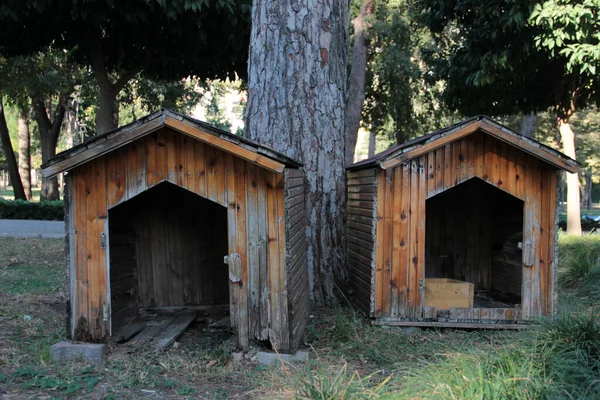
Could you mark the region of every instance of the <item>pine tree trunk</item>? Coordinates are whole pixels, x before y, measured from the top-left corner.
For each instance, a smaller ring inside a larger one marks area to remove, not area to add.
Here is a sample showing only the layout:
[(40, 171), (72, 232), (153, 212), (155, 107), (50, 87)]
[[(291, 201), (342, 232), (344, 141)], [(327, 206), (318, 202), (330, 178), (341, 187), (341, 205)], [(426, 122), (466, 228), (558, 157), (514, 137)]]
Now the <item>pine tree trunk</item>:
[(9, 132), (5, 116), (2, 99), (0, 97), (0, 139), (7, 163), (10, 179), (13, 187), (14, 199), (26, 200), (26, 197), (19, 172), (16, 158), (12, 146)]
[(252, 28), (249, 59), (248, 98), (246, 113), (246, 136), (299, 160), (304, 163), (307, 213), (308, 263), (311, 294), (317, 304), (330, 304), (336, 300), (336, 285), (341, 287), (346, 278), (345, 259), (345, 207), (346, 189), (344, 142), (345, 110), (347, 71), (348, 29), (348, 2), (317, 0), (310, 3), (306, 1), (278, 2), (267, 0), (255, 0), (252, 9)]
[(348, 94), (346, 112), (346, 164), (349, 165), (353, 164), (355, 151), (365, 95), (365, 80), (367, 65), (367, 56), (369, 44), (365, 31), (367, 27), (366, 18), (373, 13), (374, 0), (362, 0), (361, 10), (358, 16), (353, 20), (354, 34), (354, 42), (352, 54), (352, 65), (348, 87)]
[(29, 114), (27, 110), (19, 109), (18, 118), (18, 137), (19, 155), (18, 164), (19, 172), (22, 182), (25, 194), (28, 200), (32, 200), (31, 175), (30, 139), (29, 120)]
[[(567, 196), (567, 234), (576, 235), (582, 235), (581, 223), (580, 202), (580, 183), (577, 173), (572, 173), (566, 172)], [(563, 150), (564, 154), (576, 160), (574, 137), (574, 134), (567, 120), (559, 120), (559, 128), (563, 145)]]

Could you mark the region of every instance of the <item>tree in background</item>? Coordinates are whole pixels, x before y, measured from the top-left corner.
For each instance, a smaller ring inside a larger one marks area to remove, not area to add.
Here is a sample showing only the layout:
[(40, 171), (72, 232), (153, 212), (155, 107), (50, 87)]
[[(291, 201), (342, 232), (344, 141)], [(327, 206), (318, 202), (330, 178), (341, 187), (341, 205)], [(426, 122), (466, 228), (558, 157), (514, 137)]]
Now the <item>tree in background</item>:
[[(531, 23), (540, 30), (535, 37), (536, 48), (547, 51), (551, 60), (560, 63), (563, 67), (562, 81), (556, 82), (554, 107), (565, 154), (576, 159), (575, 138), (569, 122), (574, 113), (590, 104), (600, 102), (600, 80), (597, 75), (600, 71), (600, 2), (596, 0), (551, 0), (536, 5), (530, 18)], [(581, 234), (579, 202), (580, 201), (579, 180), (577, 174), (567, 173), (567, 233)], [(592, 185), (590, 176), (588, 185)], [(576, 203), (577, 207), (571, 206)]]
[(346, 105), (346, 111), (345, 134), (346, 138), (345, 151), (345, 161), (347, 165), (353, 164), (356, 145), (362, 114), (363, 105), (365, 97), (365, 81), (367, 66), (367, 57), (369, 49), (369, 39), (367, 31), (370, 24), (370, 18), (373, 13), (375, 5), (375, 0), (362, 0), (359, 13), (352, 21), (354, 42), (352, 49), (352, 59), (351, 68), (348, 85), (348, 93)]
[(13, 150), (8, 127), (6, 121), (3, 96), (0, 92), (0, 141), (6, 162), (10, 178), (13, 188), (14, 198), (17, 199), (26, 200), (26, 195), (22, 183), (15, 154)]
[(19, 153), (18, 162), (19, 174), (21, 178), (24, 190), (27, 200), (32, 200), (31, 173), (31, 138), (29, 124), (29, 114), (28, 105), (19, 107), (18, 118), (18, 143)]
[[(360, 11), (356, 0), (353, 8), (357, 15), (355, 19), (355, 30), (358, 21), (358, 28), (366, 40), (354, 42), (352, 73), (349, 82), (348, 111), (347, 119), (352, 120), (354, 113), (350, 106), (360, 101), (362, 106), (361, 125), (367, 130), (392, 143), (400, 144), (407, 140), (452, 123), (459, 117), (450, 111), (440, 99), (443, 87), (429, 78), (419, 50), (428, 39), (428, 30), (412, 21), (407, 0), (380, 0), (373, 4), (366, 1)], [(366, 74), (364, 88), (364, 101), (352, 91), (356, 81), (355, 73), (356, 53), (357, 48), (361, 51), (366, 47), (367, 55)], [(347, 136), (354, 133), (354, 127), (347, 123)], [(347, 159), (351, 150), (347, 149)], [(352, 146), (353, 137), (348, 144)], [(369, 12), (365, 13), (365, 4)], [(367, 22), (366, 28), (363, 21)]]
[(135, 0), (124, 2), (93, 0), (83, 2), (74, 0), (13, 0), (0, 3), (0, 52), (6, 56), (28, 54), (45, 48), (51, 44), (56, 48), (66, 49), (81, 66), (91, 66), (100, 92), (96, 117), (96, 132), (104, 133), (118, 126), (115, 110), (117, 96), (129, 81), (140, 74), (145, 78), (155, 81), (175, 81), (191, 75), (203, 78), (223, 78), (234, 75), (245, 76), (250, 25), (250, 1), (218, 0), (173, 0), (169, 1)]
[(346, 189), (344, 153), (348, 38), (348, 3), (343, 1), (315, 0), (310, 6), (305, 2), (279, 2), (267, 0), (254, 0), (252, 11), (252, 28), (248, 66), (248, 101), (246, 112), (245, 135), (302, 162), (305, 175), (309, 279), (312, 295), (317, 304), (333, 303), (336, 297), (335, 285), (345, 281), (346, 273), (344, 258), (344, 224)]
[[(564, 153), (574, 158), (574, 138), (568, 123), (570, 118), (576, 110), (598, 101), (600, 93), (597, 89), (598, 79), (589, 69), (583, 69), (580, 64), (574, 69), (567, 50), (553, 50), (557, 42), (552, 43), (549, 37), (565, 35), (578, 43), (591, 43), (596, 47), (598, 41), (588, 27), (589, 23), (579, 18), (567, 19), (559, 13), (549, 12), (550, 17), (544, 15), (541, 10), (554, 7), (558, 2), (548, 2), (541, 6), (534, 1), (498, 0), (483, 2), (472, 0), (417, 0), (415, 4), (414, 11), (418, 19), (429, 28), (433, 36), (433, 46), (426, 58), (431, 68), (431, 74), (445, 85), (443, 96), (448, 106), (466, 115), (481, 114), (499, 115), (538, 112), (553, 108), (561, 134)], [(568, 178), (568, 233), (581, 234), (579, 194), (579, 181), (575, 175)], [(566, 30), (561, 34), (559, 24), (565, 24)], [(566, 48), (573, 45), (563, 39)], [(596, 7), (589, 1), (585, 7)], [(597, 9), (593, 9), (591, 14), (598, 15)], [(559, 4), (576, 4), (572, 1)]]

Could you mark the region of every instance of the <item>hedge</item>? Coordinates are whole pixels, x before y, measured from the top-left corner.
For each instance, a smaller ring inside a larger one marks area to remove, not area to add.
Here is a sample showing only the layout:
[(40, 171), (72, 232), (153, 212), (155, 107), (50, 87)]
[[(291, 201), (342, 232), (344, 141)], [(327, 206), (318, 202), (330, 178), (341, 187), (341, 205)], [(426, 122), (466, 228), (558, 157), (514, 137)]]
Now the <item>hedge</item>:
[(21, 200), (5, 200), (0, 197), (0, 219), (45, 220), (50, 220), (59, 221), (64, 220), (63, 200), (51, 201), (32, 202)]

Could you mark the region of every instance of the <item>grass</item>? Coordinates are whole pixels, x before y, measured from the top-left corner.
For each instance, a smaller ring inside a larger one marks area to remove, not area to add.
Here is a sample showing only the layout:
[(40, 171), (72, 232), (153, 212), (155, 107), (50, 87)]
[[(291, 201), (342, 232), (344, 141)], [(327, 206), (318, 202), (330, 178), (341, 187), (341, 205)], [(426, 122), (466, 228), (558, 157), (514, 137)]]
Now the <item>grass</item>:
[[(5, 189), (0, 187), (0, 197), (4, 198), (6, 200), (14, 200), (14, 193), (11, 186), (9, 186)], [(40, 196), (41, 188), (37, 188), (36, 187), (32, 188), (32, 193), (33, 197), (32, 197), (31, 201), (36, 201), (34, 202), (40, 201)]]
[(411, 333), (394, 327), (377, 327), (366, 324), (358, 314), (349, 309), (315, 310), (305, 333), (305, 346), (311, 353), (311, 361), (305, 365), (263, 366), (256, 363), (256, 348), (252, 349), (239, 364), (230, 357), (235, 345), (233, 336), (202, 342), (198, 332), (188, 331), (178, 340), (179, 345), (164, 352), (124, 345), (110, 345), (109, 361), (103, 366), (90, 366), (78, 361), (57, 365), (49, 361), (49, 347), (65, 336), (65, 272), (62, 240), (24, 239), (0, 239), (0, 397), (5, 394), (17, 397), (82, 397), (111, 399), (152, 397), (165, 398), (317, 398), (321, 399), (432, 398), (512, 398), (517, 399), (550, 398), (600, 398), (600, 324), (591, 289), (597, 284), (588, 283), (597, 269), (600, 241), (594, 237), (575, 239), (563, 236), (560, 240), (561, 314), (557, 320), (544, 322), (542, 328), (525, 332), (437, 330), (417, 330)]

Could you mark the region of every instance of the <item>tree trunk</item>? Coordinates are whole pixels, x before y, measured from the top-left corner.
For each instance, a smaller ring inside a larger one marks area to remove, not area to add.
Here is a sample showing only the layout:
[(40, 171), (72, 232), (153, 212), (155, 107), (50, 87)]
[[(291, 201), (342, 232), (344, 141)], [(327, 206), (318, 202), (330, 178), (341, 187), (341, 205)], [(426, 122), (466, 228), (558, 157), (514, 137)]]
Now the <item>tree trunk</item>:
[[(50, 120), (43, 101), (39, 100), (33, 100), (32, 102), (35, 117), (38, 127), (40, 135), (40, 141), (42, 157), (42, 162), (45, 163), (56, 154), (56, 148), (62, 123), (64, 119), (65, 111), (64, 103), (61, 102), (57, 105), (54, 114), (54, 120)], [(40, 200), (58, 200), (60, 196), (57, 176), (52, 178), (42, 178), (42, 189), (40, 195)]]
[(115, 121), (115, 107), (116, 97), (118, 93), (114, 89), (112, 84), (100, 84), (99, 81), (100, 92), (99, 105), (96, 116), (96, 133), (99, 135), (106, 133), (117, 128), (117, 121)]
[(21, 177), (24, 190), (27, 200), (32, 200), (31, 175), (30, 139), (29, 120), (29, 112), (25, 109), (19, 108), (18, 119), (18, 138), (19, 154), (18, 163), (19, 173)]
[(365, 95), (365, 80), (367, 65), (367, 58), (369, 43), (365, 30), (367, 26), (366, 18), (373, 13), (374, 4), (375, 0), (362, 0), (362, 6), (359, 15), (352, 21), (354, 29), (354, 42), (352, 54), (352, 64), (348, 88), (348, 92), (346, 112), (346, 133), (345, 156), (346, 165), (352, 165), (354, 161), (354, 157), (360, 123)]
[(0, 139), (5, 156), (7, 161), (7, 165), (15, 199), (26, 200), (26, 197), (19, 172), (17, 161), (12, 146), (4, 111), (2, 98), (0, 98)]
[(290, 2), (278, 2), (267, 0), (254, 0), (252, 11), (252, 27), (249, 56), (248, 102), (246, 112), (246, 136), (299, 160), (304, 163), (307, 214), (308, 262), (311, 296), (317, 304), (330, 304), (335, 301), (336, 285), (342, 289), (346, 278), (345, 259), (345, 204), (346, 194), (345, 161), (345, 108), (347, 72), (348, 26), (348, 2), (317, 0), (308, 5), (306, 1)]
[[(572, 173), (566, 172), (567, 194), (567, 234), (578, 235), (582, 234), (581, 225), (580, 200), (580, 183), (577, 173)], [(574, 134), (567, 120), (560, 119), (558, 123), (562, 141), (564, 154), (576, 160), (574, 137)]]
[(585, 185), (583, 195), (583, 207), (589, 210), (590, 209), (592, 208), (592, 174), (591, 170), (585, 170), (584, 175)]
[(533, 111), (529, 114), (525, 114), (521, 117), (520, 126), (520, 133), (524, 136), (530, 138), (534, 138), (534, 134), (537, 120), (537, 115)]
[(376, 134), (374, 130), (373, 129), (370, 133), (369, 131), (369, 139), (368, 154), (368, 158), (370, 158), (374, 156), (375, 155), (376, 147)]

